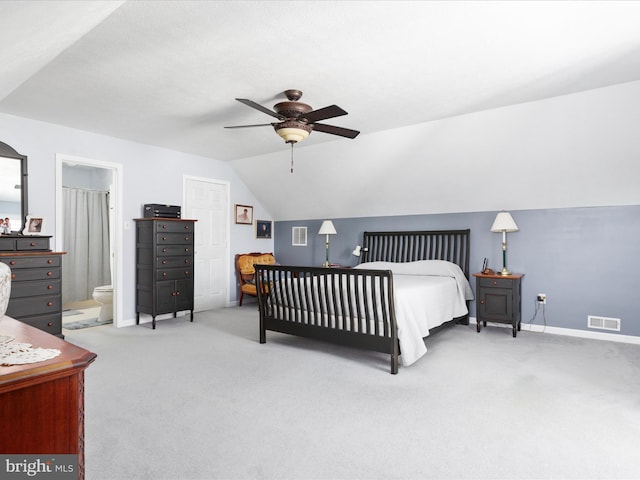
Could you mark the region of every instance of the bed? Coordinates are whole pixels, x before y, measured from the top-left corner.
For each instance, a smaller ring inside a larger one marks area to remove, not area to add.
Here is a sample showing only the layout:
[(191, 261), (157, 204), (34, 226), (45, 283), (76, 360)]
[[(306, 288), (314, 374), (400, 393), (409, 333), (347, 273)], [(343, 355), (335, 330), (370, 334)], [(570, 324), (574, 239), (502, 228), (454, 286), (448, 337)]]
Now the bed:
[(469, 282), (469, 229), (440, 231), (364, 232), (360, 264), (354, 268), (330, 268), (276, 265), (256, 265), (256, 280), (261, 287), (257, 289), (260, 320), (260, 343), (266, 343), (266, 332), (271, 331), (313, 338), (390, 354), (390, 373), (397, 374), (400, 356), (404, 366), (411, 365), (426, 353), (424, 338), (439, 327), (456, 322), (468, 324), (468, 302), (474, 297)]

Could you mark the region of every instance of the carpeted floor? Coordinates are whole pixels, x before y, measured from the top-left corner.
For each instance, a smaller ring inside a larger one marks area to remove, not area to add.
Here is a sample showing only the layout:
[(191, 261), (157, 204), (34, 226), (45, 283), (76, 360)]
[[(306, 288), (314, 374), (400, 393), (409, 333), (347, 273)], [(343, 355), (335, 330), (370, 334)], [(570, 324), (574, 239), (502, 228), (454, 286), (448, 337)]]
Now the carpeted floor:
[(640, 478), (637, 444), (640, 437), (640, 346), (522, 331), (515, 340), (509, 329), (454, 326), (425, 339), (429, 352), (413, 366), (400, 368), (398, 375), (390, 375), (388, 356), (268, 332), (266, 345), (259, 344), (256, 306), (197, 313), (192, 324), (184, 317), (159, 321), (156, 331), (145, 325), (117, 329), (111, 326), (68, 331), (66, 339), (99, 354), (85, 374), (86, 462), (88, 480), (147, 479), (636, 479)]

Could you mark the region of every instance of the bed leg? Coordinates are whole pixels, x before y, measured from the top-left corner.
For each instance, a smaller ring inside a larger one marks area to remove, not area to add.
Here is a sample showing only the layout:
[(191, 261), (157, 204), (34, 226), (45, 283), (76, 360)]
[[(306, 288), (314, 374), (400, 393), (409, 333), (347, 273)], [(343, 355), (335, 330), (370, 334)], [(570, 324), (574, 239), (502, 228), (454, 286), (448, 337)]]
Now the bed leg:
[(266, 331), (264, 327), (263, 326), (263, 322), (261, 318), (260, 322), (260, 326), (259, 343), (263, 344), (266, 343)]
[(391, 374), (397, 374), (398, 372), (398, 357), (397, 353), (392, 353), (391, 356)]

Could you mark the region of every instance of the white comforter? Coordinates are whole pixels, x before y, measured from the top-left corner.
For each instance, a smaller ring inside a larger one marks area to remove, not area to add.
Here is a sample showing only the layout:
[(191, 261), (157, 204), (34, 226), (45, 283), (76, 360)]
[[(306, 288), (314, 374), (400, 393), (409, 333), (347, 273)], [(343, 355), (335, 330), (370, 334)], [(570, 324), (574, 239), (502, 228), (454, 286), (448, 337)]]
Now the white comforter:
[(395, 307), (402, 364), (406, 366), (411, 365), (427, 352), (423, 338), (429, 335), (429, 330), (455, 318), (468, 314), (466, 301), (474, 298), (472, 287), (457, 264), (440, 260), (425, 260), (405, 263), (377, 262), (363, 263), (354, 268), (389, 270), (393, 273)]

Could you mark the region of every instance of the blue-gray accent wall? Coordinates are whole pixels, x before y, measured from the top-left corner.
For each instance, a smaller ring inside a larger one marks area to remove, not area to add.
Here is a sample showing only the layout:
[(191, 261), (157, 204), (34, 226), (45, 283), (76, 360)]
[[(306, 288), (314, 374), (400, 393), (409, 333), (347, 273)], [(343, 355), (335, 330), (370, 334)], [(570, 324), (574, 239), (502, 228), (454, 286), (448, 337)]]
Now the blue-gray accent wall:
[[(536, 307), (536, 295), (543, 292), (547, 295), (544, 319), (540, 308), (532, 324), (549, 326), (587, 331), (587, 315), (621, 318), (621, 335), (640, 336), (640, 312), (637, 301), (640, 282), (640, 205), (630, 206), (572, 208), (510, 211), (519, 228), (518, 232), (507, 234), (507, 266), (513, 273), (525, 273), (523, 280), (522, 321), (527, 324), (533, 319)], [(501, 234), (489, 231), (497, 211), (444, 214), (332, 219), (338, 234), (330, 236), (330, 262), (349, 266), (356, 265), (359, 259), (351, 254), (356, 244), (362, 244), (363, 231), (471, 229), (471, 273), (479, 271), (486, 256), (494, 271), (502, 268)], [(325, 236), (317, 234), (323, 219), (315, 220), (277, 221), (274, 226), (274, 252), (279, 263), (291, 265), (321, 265), (325, 259)], [(292, 229), (295, 225), (307, 227), (307, 246), (292, 246)], [(471, 316), (475, 316), (475, 304), (471, 302)], [(475, 291), (475, 283), (472, 276), (471, 283)]]

